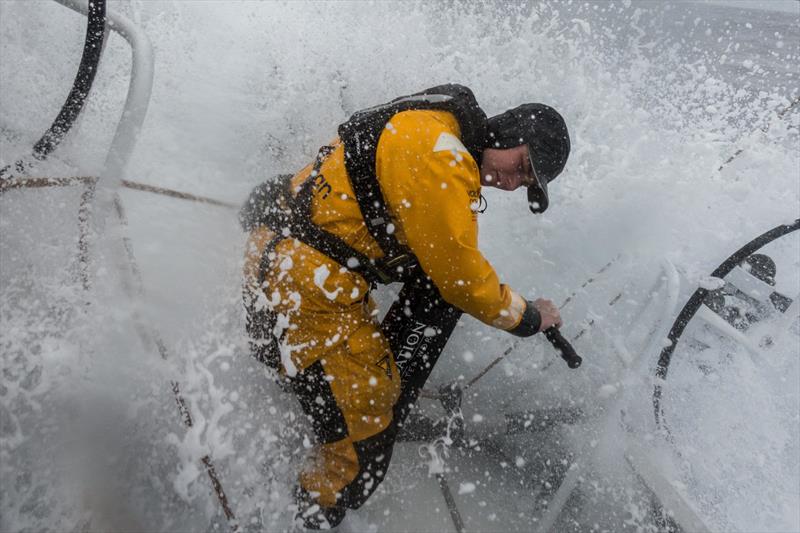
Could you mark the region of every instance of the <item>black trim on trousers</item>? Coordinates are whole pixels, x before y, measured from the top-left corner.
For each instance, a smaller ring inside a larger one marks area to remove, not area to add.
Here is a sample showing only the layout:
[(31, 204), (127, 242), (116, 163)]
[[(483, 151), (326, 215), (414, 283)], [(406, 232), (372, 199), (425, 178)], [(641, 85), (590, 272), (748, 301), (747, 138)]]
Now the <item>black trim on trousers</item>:
[(262, 291), (266, 273), (273, 261), (270, 257), (280, 239), (276, 237), (269, 241), (262, 252), (259, 265), (258, 287), (254, 289), (247, 286), (243, 287), (243, 302), (246, 313), (246, 329), (248, 333), (250, 352), (252, 356), (274, 370), (278, 371), (280, 367), (280, 356), (279, 343), (281, 339), (277, 338), (274, 334), (277, 316), (274, 310), (267, 306), (257, 306), (258, 296), (251, 291)]
[(386, 476), (398, 432), (434, 367), (461, 315), (462, 311), (445, 302), (429, 280), (420, 279), (405, 284), (397, 300), (391, 307), (382, 324), (383, 331), (389, 342), (401, 375), (401, 394), (393, 409), (393, 422), (382, 432), (364, 440), (354, 443), (360, 467), (357, 477), (342, 490), (341, 505), (353, 509), (360, 507), (377, 488)]
[[(293, 497), (298, 507), (295, 517), (295, 521), (301, 521), (304, 528), (312, 530), (329, 529), (337, 526), (343, 519), (346, 512), (344, 508), (340, 506), (326, 507), (319, 506), (309, 492), (299, 486), (295, 486), (293, 493)], [(316, 506), (316, 510), (312, 509)]]
[(292, 389), (299, 401), (305, 414), (310, 419), (314, 433), (319, 443), (327, 444), (341, 440), (349, 434), (343, 414), (336, 401), (329, 383), (325, 378), (325, 372), (319, 360), (295, 376), (291, 381)]
[(397, 434), (397, 424), (393, 421), (385, 430), (369, 438), (353, 443), (359, 461), (359, 471), (355, 479), (342, 489), (339, 504), (350, 509), (357, 509), (369, 498), (383, 480), (387, 472)]
[(394, 419), (401, 426), (438, 360), (463, 312), (445, 301), (430, 279), (422, 278), (405, 284), (398, 297), (382, 322), (382, 329), (389, 342), (401, 375), (402, 385), (401, 395), (394, 409)]

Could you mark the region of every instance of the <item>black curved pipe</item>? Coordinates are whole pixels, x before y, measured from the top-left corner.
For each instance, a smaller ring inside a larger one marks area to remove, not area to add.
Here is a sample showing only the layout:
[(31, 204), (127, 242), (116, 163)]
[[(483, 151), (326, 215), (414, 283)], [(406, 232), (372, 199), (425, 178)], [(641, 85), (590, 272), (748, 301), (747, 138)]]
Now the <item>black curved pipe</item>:
[[(708, 289), (698, 288), (692, 295), (681, 311), (673, 324), (668, 336), (669, 344), (662, 350), (657, 365), (655, 373), (657, 381), (654, 387), (653, 402), (656, 425), (661, 428), (662, 411), (660, 403), (662, 392), (660, 380), (665, 382), (673, 353), (680, 338), (689, 322), (702, 305), (708, 293)], [(762, 234), (746, 244), (730, 256), (712, 272), (711, 277), (723, 278), (748, 257), (767, 244), (787, 234), (800, 229), (800, 219), (796, 219), (793, 224), (780, 225)]]
[(84, 47), (78, 71), (71, 90), (60, 112), (50, 127), (34, 147), (34, 155), (38, 160), (42, 160), (54, 150), (72, 126), (81, 110), (90, 91), (94, 80), (102, 53), (103, 41), (105, 34), (105, 22), (106, 4), (105, 0), (93, 0), (88, 3), (87, 27)]
[[(77, 74), (70, 92), (58, 115), (50, 127), (34, 146), (33, 151), (33, 157), (40, 161), (44, 160), (59, 144), (73, 125), (84, 105), (86, 99), (91, 89), (102, 53), (106, 22), (106, 0), (89, 0), (86, 33), (83, 51)], [(19, 173), (25, 173), (27, 169), (24, 161), (20, 160), (13, 164), (14, 170)], [(8, 165), (0, 170), (0, 179), (10, 178), (12, 165)]]

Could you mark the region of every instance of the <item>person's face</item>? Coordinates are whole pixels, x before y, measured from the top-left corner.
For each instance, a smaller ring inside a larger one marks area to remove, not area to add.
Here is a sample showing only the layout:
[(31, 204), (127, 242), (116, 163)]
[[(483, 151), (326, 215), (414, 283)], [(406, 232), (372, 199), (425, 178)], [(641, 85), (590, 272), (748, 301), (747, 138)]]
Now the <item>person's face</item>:
[(481, 185), (508, 191), (512, 191), (522, 186), (530, 186), (535, 179), (529, 156), (528, 146), (524, 144), (513, 148), (501, 149), (486, 148), (483, 153), (483, 157), (480, 169), (481, 179)]

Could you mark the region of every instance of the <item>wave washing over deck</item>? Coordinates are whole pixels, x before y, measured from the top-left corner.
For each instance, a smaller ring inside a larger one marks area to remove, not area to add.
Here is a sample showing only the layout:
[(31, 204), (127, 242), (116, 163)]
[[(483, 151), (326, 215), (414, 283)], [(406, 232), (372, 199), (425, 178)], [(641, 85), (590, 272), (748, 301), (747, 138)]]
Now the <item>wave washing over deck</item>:
[[(110, 2), (108, 13), (127, 18), (152, 43), (154, 76), (144, 122), (126, 168), (110, 172), (107, 157), (128, 93), (132, 58), (129, 43), (110, 30), (92, 89), (75, 124), (56, 151), (28, 171), (32, 178), (100, 177), (86, 242), (78, 213), (87, 178), (64, 187), (5, 188), (0, 200), (0, 530), (284, 531), (290, 529), (289, 492), (312, 435), (297, 407), (248, 354), (240, 292), (243, 237), (234, 210), (257, 182), (305, 166), (351, 112), (446, 81), (469, 85), (489, 115), (525, 101), (547, 102), (566, 116), (574, 148), (565, 172), (550, 187), (552, 206), (544, 216), (531, 217), (523, 196), (484, 190), (489, 209), (481, 216), (481, 248), (503, 279), (530, 297), (547, 296), (564, 305), (565, 333), (585, 360), (580, 370), (568, 370), (542, 338), (518, 342), (465, 316), (432, 374), (427, 389), (455, 381), (464, 387), (500, 354), (509, 353), (463, 392), (467, 447), (448, 446), (446, 437), (398, 444), (387, 479), (365, 506), (349, 515), (342, 527), (350, 531), (795, 531), (800, 530), (800, 362), (800, 327), (796, 305), (763, 313), (745, 329), (733, 328), (707, 305), (692, 318), (674, 351), (666, 382), (654, 373), (670, 327), (695, 289), (720, 290), (723, 283), (708, 276), (723, 260), (757, 235), (800, 217), (800, 86), (800, 8), (783, 12), (683, 3), (622, 2), (525, 4), (395, 3)], [(0, 10), (0, 168), (26, 157), (57, 114), (79, 69), (87, 18), (55, 2), (2, 1)], [(775, 284), (768, 287), (741, 266), (725, 279), (764, 301), (770, 291), (800, 301), (800, 239), (797, 230), (761, 248), (776, 264)], [(446, 416), (438, 400), (422, 399), (421, 410), (433, 419)], [(653, 418), (653, 385), (662, 385), (659, 424)], [(128, 224), (120, 225), (113, 194), (117, 193)], [(396, 286), (377, 294), (385, 310)]]

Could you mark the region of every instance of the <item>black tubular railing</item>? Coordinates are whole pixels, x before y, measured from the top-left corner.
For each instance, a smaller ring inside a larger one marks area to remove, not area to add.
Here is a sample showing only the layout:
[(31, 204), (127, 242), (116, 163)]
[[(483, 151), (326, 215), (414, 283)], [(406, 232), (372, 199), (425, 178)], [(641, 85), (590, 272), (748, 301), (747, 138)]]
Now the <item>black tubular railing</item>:
[[(662, 386), (665, 382), (675, 348), (686, 327), (703, 303), (709, 291), (703, 288), (698, 288), (692, 295), (680, 312), (668, 334), (668, 345), (662, 349), (655, 371), (656, 381), (652, 399), (656, 424), (659, 428), (663, 428), (663, 408), (661, 404)], [(800, 218), (790, 224), (780, 225), (766, 232), (744, 245), (730, 256), (711, 273), (711, 277), (723, 278), (748, 257), (764, 246), (777, 239), (800, 228)]]
[[(77, 74), (67, 98), (55, 120), (33, 148), (33, 157), (37, 160), (42, 161), (57, 147), (74, 124), (84, 105), (93, 83), (102, 53), (106, 23), (106, 0), (91, 0), (88, 5), (88, 12), (86, 33), (83, 51)], [(15, 174), (26, 174), (29, 166), (24, 160), (19, 160), (0, 169), (0, 179), (6, 179), (11, 177)]]

